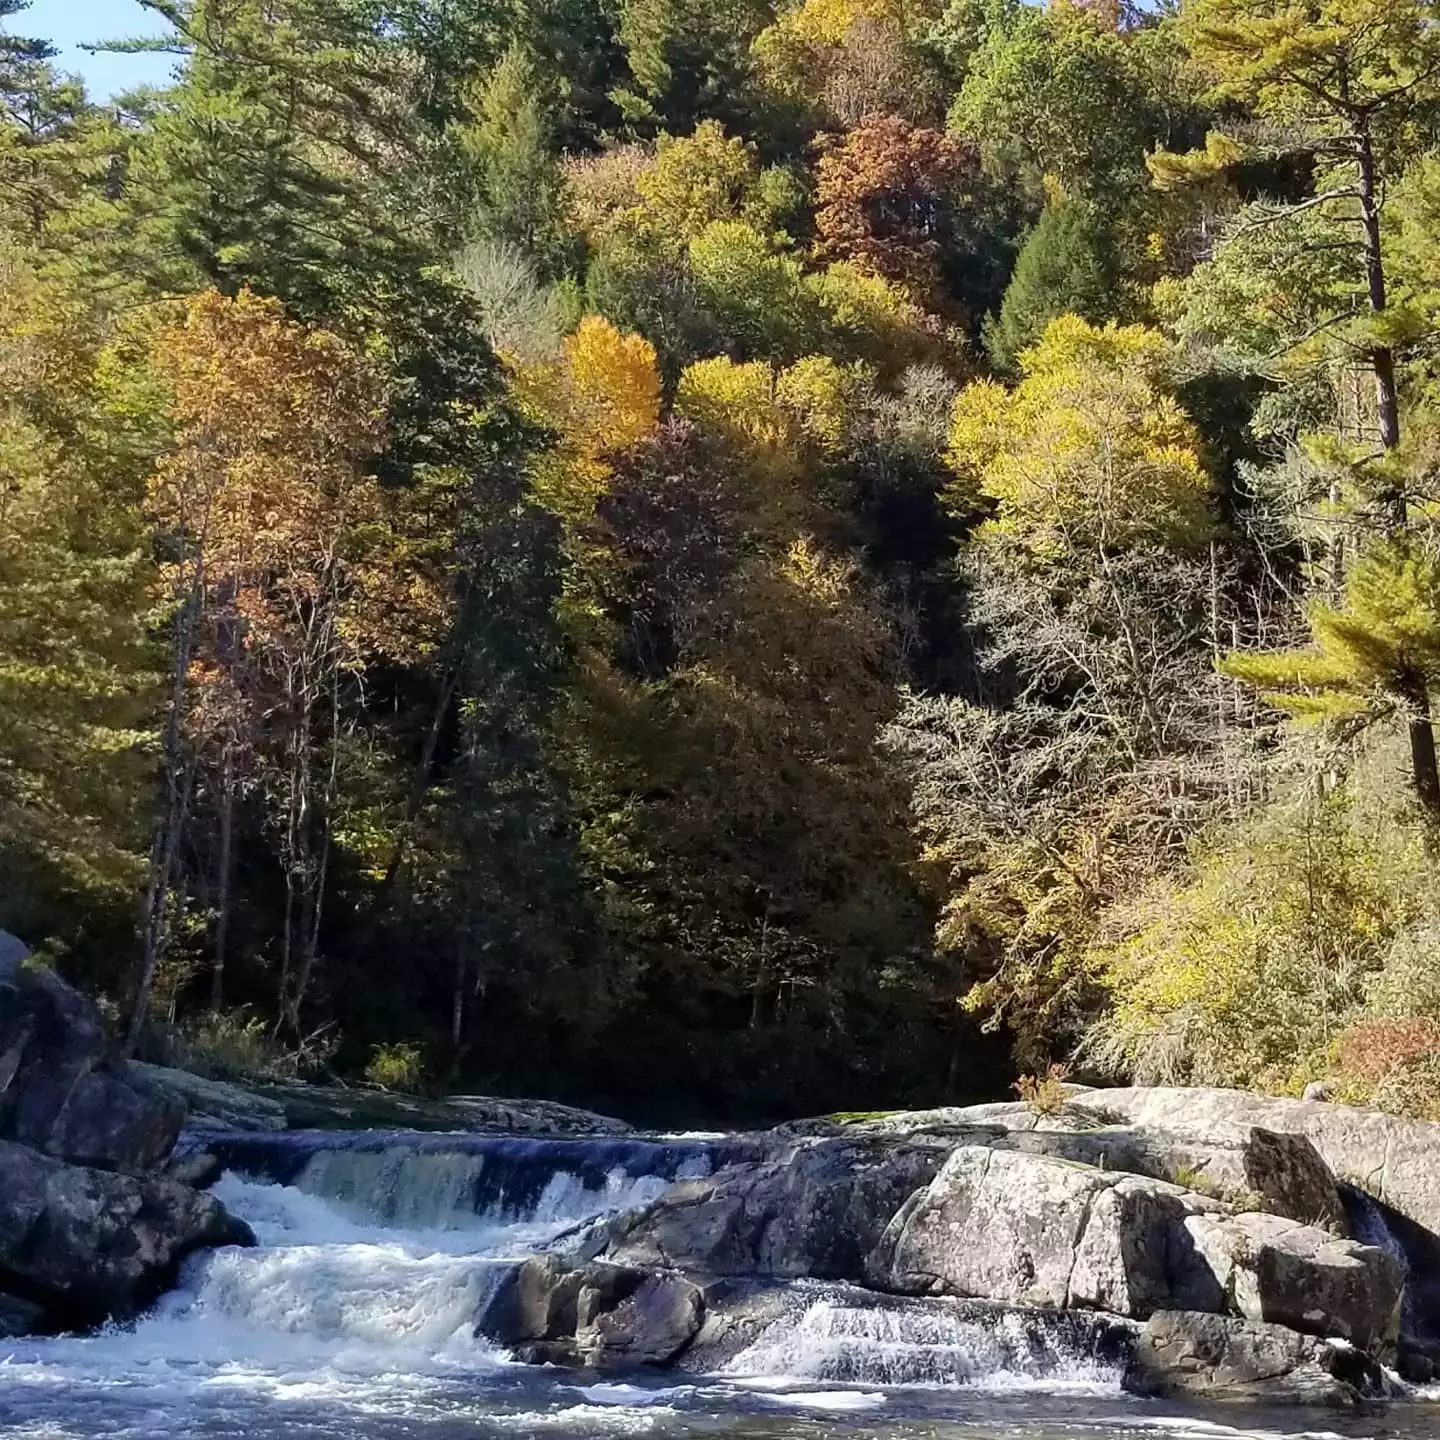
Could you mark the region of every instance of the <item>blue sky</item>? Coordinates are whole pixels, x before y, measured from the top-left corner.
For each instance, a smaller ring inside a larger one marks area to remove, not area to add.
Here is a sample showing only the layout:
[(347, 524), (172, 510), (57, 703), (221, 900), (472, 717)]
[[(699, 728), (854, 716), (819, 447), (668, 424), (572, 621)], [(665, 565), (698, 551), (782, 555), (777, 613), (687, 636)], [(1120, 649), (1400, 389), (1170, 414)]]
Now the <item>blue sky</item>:
[(134, 0), (32, 0), (31, 8), (12, 18), (7, 27), (14, 33), (48, 38), (61, 52), (55, 63), (62, 69), (84, 77), (93, 99), (104, 99), (117, 92), (144, 83), (163, 84), (168, 81), (175, 58), (163, 55), (86, 54), (79, 45), (106, 40), (157, 36), (164, 28), (160, 20)]

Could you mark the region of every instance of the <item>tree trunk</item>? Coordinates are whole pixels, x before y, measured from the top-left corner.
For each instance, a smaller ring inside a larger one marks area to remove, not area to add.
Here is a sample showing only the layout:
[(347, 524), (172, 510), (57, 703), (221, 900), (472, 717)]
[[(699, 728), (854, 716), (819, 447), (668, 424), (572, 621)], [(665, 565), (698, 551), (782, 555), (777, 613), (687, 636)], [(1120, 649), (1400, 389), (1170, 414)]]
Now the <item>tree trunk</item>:
[[(1367, 129), (1362, 127), (1359, 134), (1358, 167), (1369, 307), (1373, 314), (1383, 313), (1387, 305), (1386, 283), (1381, 237), (1380, 204), (1372, 142)], [(1375, 383), (1380, 441), (1386, 453), (1398, 448), (1401, 436), (1394, 354), (1388, 346), (1376, 346), (1368, 352)], [(1406, 495), (1399, 479), (1393, 477), (1384, 498), (1387, 524), (1396, 532), (1404, 526), (1407, 516)]]
[(1440, 823), (1440, 769), (1437, 765), (1437, 756), (1428, 689), (1422, 677), (1407, 677), (1403, 693), (1408, 706), (1408, 729), (1415, 791), (1428, 819)]
[(126, 1057), (134, 1055), (148, 1011), (151, 989), (165, 948), (170, 894), (181, 836), (190, 808), (192, 773), (185, 760), (182, 727), (193, 638), (202, 594), (203, 572), (196, 570), (188, 597), (177, 615), (170, 698), (162, 742), (166, 800), (165, 815), (152, 841), (150, 871), (145, 900), (141, 968), (133, 996), (123, 1049)]
[(210, 1002), (210, 1008), (216, 1012), (222, 1007), (232, 887), (235, 769), (233, 744), (226, 742), (223, 759), (220, 825), (220, 849), (218, 861), (216, 924), (213, 945)]

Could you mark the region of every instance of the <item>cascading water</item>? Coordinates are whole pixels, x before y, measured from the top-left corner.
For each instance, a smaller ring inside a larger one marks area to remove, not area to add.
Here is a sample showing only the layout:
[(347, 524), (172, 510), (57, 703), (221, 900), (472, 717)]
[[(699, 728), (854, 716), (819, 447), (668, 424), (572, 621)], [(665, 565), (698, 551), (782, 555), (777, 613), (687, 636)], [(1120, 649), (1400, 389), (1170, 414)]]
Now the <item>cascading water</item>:
[(1012, 1429), (1018, 1418), (1032, 1434), (1069, 1433), (1080, 1418), (1068, 1405), (1110, 1405), (1107, 1430), (1156, 1425), (1154, 1412), (1118, 1395), (1119, 1366), (1090, 1331), (1071, 1334), (1063, 1321), (1023, 1324), (962, 1302), (896, 1302), (844, 1287), (798, 1284), (785, 1292), (779, 1314), (715, 1375), (657, 1375), (615, 1385), (517, 1364), (475, 1335), (475, 1319), (508, 1267), (585, 1221), (651, 1199), (667, 1184), (758, 1153), (744, 1138), (663, 1141), (506, 1139), (502, 1137), (286, 1133), (204, 1138), (227, 1167), (216, 1192), (255, 1229), (259, 1245), (196, 1256), (177, 1287), (138, 1325), (89, 1337), (0, 1342), (0, 1434), (20, 1440), (468, 1440), (550, 1435), (567, 1439), (629, 1433), (821, 1440), (837, 1431), (883, 1440)]

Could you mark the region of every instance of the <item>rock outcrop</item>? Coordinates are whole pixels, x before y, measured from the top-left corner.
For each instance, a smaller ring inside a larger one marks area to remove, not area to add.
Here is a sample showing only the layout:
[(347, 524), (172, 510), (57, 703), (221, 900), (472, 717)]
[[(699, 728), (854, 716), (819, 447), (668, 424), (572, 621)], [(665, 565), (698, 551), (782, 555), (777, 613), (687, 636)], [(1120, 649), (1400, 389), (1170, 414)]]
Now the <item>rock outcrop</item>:
[(763, 1163), (731, 1166), (706, 1179), (679, 1182), (653, 1205), (613, 1221), (605, 1230), (603, 1258), (620, 1264), (672, 1268), (708, 1276), (801, 1277), (861, 1281), (869, 1255), (902, 1204), (932, 1180), (944, 1162), (945, 1151), (934, 1146), (825, 1139), (791, 1146)]
[(1404, 1274), (1392, 1255), (1270, 1213), (1231, 1213), (1220, 1202), (1160, 1181), (1111, 1172), (1051, 1157), (969, 1145), (955, 1149), (929, 1188), (914, 1195), (894, 1217), (866, 1267), (871, 1284), (903, 1293), (945, 1293), (1047, 1307), (1097, 1309), (1141, 1319), (1161, 1309), (1191, 1309), (1271, 1321), (1389, 1353), (1397, 1340)]
[(103, 1027), (93, 1005), (49, 969), (32, 961), (11, 937), (0, 957), (0, 1136), (72, 1163), (138, 1174), (161, 1161), (173, 1147), (186, 1114), (183, 1102), (148, 1084), (135, 1070), (110, 1055)]
[(0, 1334), (82, 1329), (135, 1315), (172, 1283), (183, 1258), (202, 1246), (254, 1243), (247, 1227), (231, 1218), (216, 1199), (156, 1170), (171, 1153), (186, 1114), (184, 1100), (111, 1054), (96, 1008), (49, 969), (33, 961), (14, 937), (0, 935)]
[(1393, 1394), (1393, 1387), (1380, 1367), (1361, 1351), (1297, 1333), (1283, 1326), (1205, 1313), (1168, 1311), (1155, 1313), (1142, 1329), (1134, 1348), (1130, 1387), (1142, 1391), (1214, 1400), (1347, 1406)]
[(1217, 1088), (1134, 1087), (1083, 1092), (1066, 1109), (1101, 1124), (1119, 1122), (1154, 1129), (1184, 1141), (1239, 1143), (1256, 1128), (1308, 1137), (1336, 1177), (1357, 1186), (1427, 1230), (1440, 1234), (1440, 1125), (1404, 1119), (1377, 1111), (1313, 1100), (1296, 1100)]
[(40, 1312), (30, 1318), (47, 1330), (79, 1329), (137, 1314), (173, 1282), (180, 1261), (201, 1247), (255, 1243), (247, 1227), (232, 1218), (215, 1198), (164, 1178), (137, 1177), (66, 1164), (12, 1142), (0, 1142), (0, 1291), (23, 1300)]
[(170, 1095), (185, 1108), (192, 1124), (250, 1131), (268, 1131), (285, 1129), (288, 1123), (285, 1107), (278, 1101), (239, 1084), (205, 1078), (184, 1070), (132, 1061), (130, 1070), (154, 1088)]
[(554, 1363), (595, 1368), (667, 1364), (689, 1345), (701, 1328), (705, 1308), (700, 1288), (678, 1274), (594, 1261), (574, 1265), (557, 1256), (536, 1256), (522, 1262), (508, 1273), (482, 1312), (477, 1331), (531, 1363)]

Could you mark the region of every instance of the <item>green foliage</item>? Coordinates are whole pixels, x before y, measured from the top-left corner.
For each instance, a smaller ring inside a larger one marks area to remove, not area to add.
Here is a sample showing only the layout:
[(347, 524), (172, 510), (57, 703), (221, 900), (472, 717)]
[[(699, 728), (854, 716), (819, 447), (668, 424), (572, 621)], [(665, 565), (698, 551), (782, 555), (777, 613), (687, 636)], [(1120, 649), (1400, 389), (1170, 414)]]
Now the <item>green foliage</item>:
[[(1289, 1086), (1322, 1073), (1345, 1095), (1434, 1114), (1440, 1008), (1428, 979), (1430, 862), (1387, 737), (1403, 724), (1416, 793), (1440, 816), (1431, 703), (1440, 668), (1433, 483), (1440, 458), (1436, 27), (1431, 0), (1194, 0), (1144, 16), (1107, 0), (795, 0), (446, 0), (148, 0), (180, 36), (176, 84), (94, 107), (42, 42), (0, 37), (0, 846), (6, 920), (120, 997), (131, 977), (214, 1072), (296, 1074), (322, 1066), (389, 1086), (468, 1084), (744, 1119), (1004, 1089), (979, 1030), (1000, 1031), (1029, 1075), (1054, 1078), (1082, 1043), (1118, 1071)], [(1262, 693), (1330, 722), (1283, 740)]]
[(419, 1046), (404, 1042), (375, 1047), (365, 1070), (365, 1080), (383, 1089), (416, 1093), (423, 1087), (425, 1076), (424, 1058)]
[(1368, 998), (1398, 978), (1389, 956), (1408, 930), (1426, 920), (1431, 863), (1415, 830), (1396, 817), (1372, 767), (1369, 779), (1318, 797), (1312, 780), (1302, 777), (1237, 836), (1220, 835), (1197, 852), (1191, 877), (1159, 888), (1134, 905), (1126, 938), (1099, 951), (1116, 1003), (1098, 1027), (1089, 1052), (1094, 1061), (1134, 1075), (1143, 1083), (1190, 1083), (1252, 1086), (1295, 1093), (1330, 1069), (1337, 1040), (1367, 1012)]
[(552, 151), (551, 115), (554, 99), (543, 92), (526, 52), (513, 45), (485, 79), (466, 94), (474, 119), (457, 130), (460, 147), (476, 170), (480, 225), (493, 238), (519, 245), (525, 252), (549, 258), (559, 243), (559, 220), (563, 203), (560, 170)]
[(1069, 312), (1097, 324), (1116, 317), (1118, 276), (1107, 237), (1092, 206), (1062, 199), (1047, 205), (1034, 229), (1029, 232), (1021, 249), (1000, 310), (984, 328), (985, 343), (992, 362), (1003, 371), (1014, 372), (1022, 353), (1035, 343), (1051, 320)]

